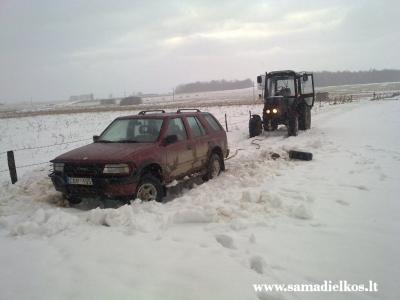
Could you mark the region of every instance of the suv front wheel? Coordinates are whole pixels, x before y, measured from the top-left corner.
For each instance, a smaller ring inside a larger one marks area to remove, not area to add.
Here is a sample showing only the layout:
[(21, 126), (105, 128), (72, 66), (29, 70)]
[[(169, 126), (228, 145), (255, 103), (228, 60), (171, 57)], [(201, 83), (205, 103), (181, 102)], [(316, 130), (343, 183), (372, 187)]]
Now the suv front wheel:
[(71, 195), (67, 194), (63, 194), (63, 198), (67, 200), (70, 205), (76, 205), (81, 203), (82, 201), (82, 199), (76, 196)]
[(135, 195), (134, 199), (138, 198), (143, 201), (151, 201), (156, 200), (154, 201), (161, 202), (162, 200), (163, 192), (163, 188), (161, 182), (155, 177), (151, 175), (144, 175), (141, 179), (139, 184), (137, 187), (136, 195)]

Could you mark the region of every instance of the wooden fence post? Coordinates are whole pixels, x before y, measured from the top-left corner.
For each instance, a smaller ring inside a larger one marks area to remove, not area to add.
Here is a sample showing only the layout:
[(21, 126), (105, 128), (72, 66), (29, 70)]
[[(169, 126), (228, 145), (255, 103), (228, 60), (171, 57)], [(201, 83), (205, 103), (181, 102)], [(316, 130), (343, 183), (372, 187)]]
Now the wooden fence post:
[(14, 184), (16, 183), (18, 179), (17, 177), (17, 173), (15, 164), (14, 153), (13, 151), (7, 151), (7, 156), (9, 171), (12, 184)]

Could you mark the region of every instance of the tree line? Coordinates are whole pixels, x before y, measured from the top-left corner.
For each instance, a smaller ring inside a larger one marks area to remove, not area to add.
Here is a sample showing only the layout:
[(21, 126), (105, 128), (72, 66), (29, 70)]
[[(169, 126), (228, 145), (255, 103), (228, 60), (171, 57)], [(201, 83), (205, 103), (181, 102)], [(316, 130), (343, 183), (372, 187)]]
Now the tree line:
[(379, 70), (375, 70), (374, 69), (367, 71), (345, 71), (329, 72), (331, 71), (314, 72), (314, 76), (315, 84), (318, 87), (332, 86), (339, 85), (364, 84), (372, 83), (393, 82), (400, 82), (400, 70), (389, 69)]
[(253, 82), (251, 79), (227, 81), (223, 79), (221, 80), (214, 80), (206, 82), (197, 82), (178, 85), (175, 89), (175, 94), (188, 93), (202, 92), (213, 91), (228, 90), (248, 88), (253, 86)]

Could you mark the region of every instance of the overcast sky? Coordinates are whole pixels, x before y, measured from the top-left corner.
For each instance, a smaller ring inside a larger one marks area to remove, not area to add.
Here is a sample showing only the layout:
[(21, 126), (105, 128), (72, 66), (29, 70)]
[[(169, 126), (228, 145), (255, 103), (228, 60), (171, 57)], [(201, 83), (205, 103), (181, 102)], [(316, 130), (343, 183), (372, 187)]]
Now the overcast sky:
[(112, 1), (0, 0), (0, 101), (26, 101), (32, 97), (34, 101), (68, 99), (70, 95), (93, 93), (97, 97), (120, 96), (134, 92), (170, 92), (174, 86), (182, 83), (215, 79), (235, 79), (254, 78), (259, 74), (269, 70), (287, 69), (302, 70), (367, 70), (371, 68), (400, 68), (400, 1), (368, 0), (324, 1), (258, 1), (254, 0), (205, 1)]

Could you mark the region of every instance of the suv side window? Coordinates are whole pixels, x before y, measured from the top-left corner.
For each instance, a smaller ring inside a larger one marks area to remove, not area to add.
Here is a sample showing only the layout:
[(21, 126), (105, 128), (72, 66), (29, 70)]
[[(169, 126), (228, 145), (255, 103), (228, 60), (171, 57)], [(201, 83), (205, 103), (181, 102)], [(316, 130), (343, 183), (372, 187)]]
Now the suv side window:
[(187, 120), (190, 127), (192, 131), (194, 136), (197, 137), (205, 135), (205, 130), (198, 119), (195, 117), (187, 117)]
[(214, 131), (218, 131), (222, 130), (222, 127), (220, 125), (215, 119), (212, 115), (208, 114), (204, 115), (204, 117), (212, 129)]
[(187, 135), (183, 122), (181, 118), (175, 118), (169, 120), (168, 128), (166, 134), (166, 136), (171, 135), (177, 135), (178, 139), (178, 141), (186, 140), (187, 139)]

